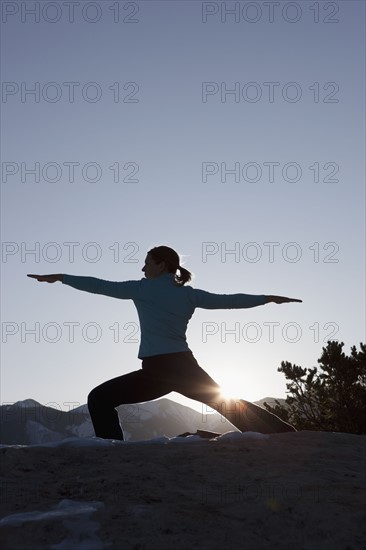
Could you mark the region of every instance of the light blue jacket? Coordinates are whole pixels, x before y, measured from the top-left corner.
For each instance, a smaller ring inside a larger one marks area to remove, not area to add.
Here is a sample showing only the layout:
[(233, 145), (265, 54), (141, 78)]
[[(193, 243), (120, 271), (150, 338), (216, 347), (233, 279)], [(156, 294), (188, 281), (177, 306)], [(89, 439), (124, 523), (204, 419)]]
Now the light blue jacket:
[(132, 299), (138, 312), (141, 331), (141, 339), (138, 357), (141, 359), (145, 357), (176, 352), (189, 351), (186, 336), (187, 326), (195, 308), (212, 309), (228, 309), (249, 308), (265, 304), (265, 295), (231, 294), (215, 294), (188, 286), (179, 286), (174, 283), (174, 274), (168, 273), (153, 279), (144, 278), (137, 280), (114, 282), (91, 277), (64, 275), (62, 283), (79, 290), (121, 299)]

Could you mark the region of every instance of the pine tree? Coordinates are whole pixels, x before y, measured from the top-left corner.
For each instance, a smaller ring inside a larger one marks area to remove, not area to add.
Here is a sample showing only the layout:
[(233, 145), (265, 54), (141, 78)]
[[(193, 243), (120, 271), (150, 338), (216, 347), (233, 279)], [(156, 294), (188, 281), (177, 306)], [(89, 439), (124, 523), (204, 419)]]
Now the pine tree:
[(287, 380), (286, 386), (289, 394), (283, 406), (277, 400), (275, 407), (264, 403), (265, 408), (293, 425), (299, 430), (315, 430), (366, 434), (366, 345), (360, 342), (360, 351), (356, 351), (356, 346), (352, 346), (350, 356), (346, 356), (342, 350), (344, 344), (336, 341), (328, 341), (318, 362), (320, 366), (319, 373), (317, 367), (305, 368), (283, 361), (277, 371), (283, 372)]

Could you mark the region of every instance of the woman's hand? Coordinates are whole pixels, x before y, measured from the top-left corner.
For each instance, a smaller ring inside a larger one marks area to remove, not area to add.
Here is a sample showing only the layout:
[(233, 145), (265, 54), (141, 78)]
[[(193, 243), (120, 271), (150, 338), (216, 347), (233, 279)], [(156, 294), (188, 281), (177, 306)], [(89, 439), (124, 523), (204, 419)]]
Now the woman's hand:
[(273, 302), (279, 304), (293, 302), (302, 302), (302, 300), (298, 299), (290, 298), (281, 296), (277, 296), (270, 295), (266, 296), (265, 297), (265, 303)]
[(55, 283), (53, 282), (61, 281), (62, 283), (63, 278), (63, 274), (59, 274), (41, 275), (27, 274), (27, 276), (33, 278), (37, 279), (37, 281), (42, 282)]

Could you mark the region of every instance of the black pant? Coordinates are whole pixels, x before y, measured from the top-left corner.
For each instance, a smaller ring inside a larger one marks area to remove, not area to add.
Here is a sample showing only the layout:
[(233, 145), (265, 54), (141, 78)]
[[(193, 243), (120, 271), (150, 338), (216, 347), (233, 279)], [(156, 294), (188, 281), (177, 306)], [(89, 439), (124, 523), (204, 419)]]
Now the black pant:
[(120, 405), (138, 403), (156, 399), (174, 391), (187, 397), (201, 402), (218, 411), (241, 431), (254, 431), (264, 433), (276, 433), (296, 430), (292, 427), (264, 409), (252, 403), (242, 400), (225, 400), (220, 393), (220, 387), (198, 364), (191, 351), (187, 351), (147, 357), (142, 360), (142, 369), (130, 373), (110, 380), (98, 386), (89, 393), (88, 400), (88, 406), (96, 436), (103, 438), (123, 440), (123, 433), (119, 423), (118, 413), (115, 408)]

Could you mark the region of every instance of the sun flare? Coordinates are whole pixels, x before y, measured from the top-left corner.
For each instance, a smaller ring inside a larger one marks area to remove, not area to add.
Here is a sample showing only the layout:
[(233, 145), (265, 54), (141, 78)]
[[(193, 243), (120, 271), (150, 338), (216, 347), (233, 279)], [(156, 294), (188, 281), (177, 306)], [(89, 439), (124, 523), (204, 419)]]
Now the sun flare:
[(226, 399), (238, 399), (243, 397), (240, 393), (240, 388), (238, 388), (238, 385), (237, 380), (230, 378), (232, 379), (224, 380), (220, 383), (221, 393), (221, 395)]

